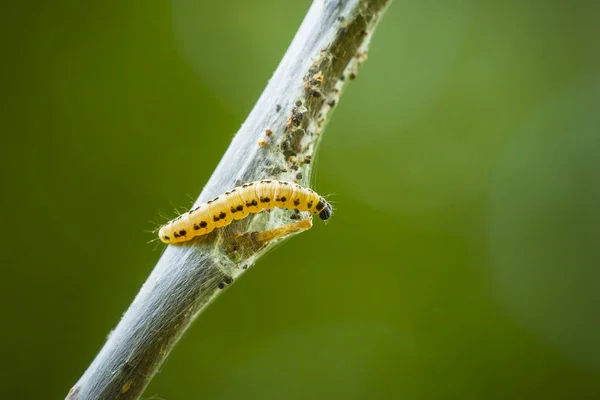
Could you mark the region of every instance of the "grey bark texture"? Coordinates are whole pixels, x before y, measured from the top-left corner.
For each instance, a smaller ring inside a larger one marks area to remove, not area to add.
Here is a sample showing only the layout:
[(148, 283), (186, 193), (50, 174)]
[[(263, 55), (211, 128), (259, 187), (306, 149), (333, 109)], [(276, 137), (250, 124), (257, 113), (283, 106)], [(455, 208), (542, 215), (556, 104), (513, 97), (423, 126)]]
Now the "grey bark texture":
[[(321, 138), (324, 126), (339, 97), (342, 85), (356, 76), (358, 66), (366, 59), (366, 50), (374, 29), (390, 0), (315, 0), (311, 6), (291, 45), (255, 106), (235, 137), (195, 204), (199, 205), (242, 183), (266, 178), (294, 181), (299, 171), (303, 174), (299, 184), (307, 186), (310, 181), (312, 160)], [(66, 397), (70, 400), (97, 399), (138, 399), (175, 344), (199, 312), (253, 264), (260, 255), (279, 242), (284, 234), (294, 234), (310, 227), (310, 221), (301, 221), (282, 233), (274, 227), (281, 226), (282, 211), (251, 216), (185, 245), (168, 246), (131, 305), (94, 360)], [(276, 234), (270, 235), (252, 234), (269, 230)], [(265, 133), (267, 128), (273, 132), (269, 137)]]

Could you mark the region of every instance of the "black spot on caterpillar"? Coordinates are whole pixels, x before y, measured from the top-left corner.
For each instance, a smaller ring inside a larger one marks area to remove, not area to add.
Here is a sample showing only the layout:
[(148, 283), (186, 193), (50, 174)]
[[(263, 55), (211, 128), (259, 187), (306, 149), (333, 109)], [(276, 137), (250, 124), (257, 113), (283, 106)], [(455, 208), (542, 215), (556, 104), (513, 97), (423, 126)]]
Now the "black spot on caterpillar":
[(300, 211), (307, 211), (319, 216), (323, 221), (329, 219), (332, 213), (332, 207), (325, 199), (310, 189), (283, 181), (263, 180), (244, 184), (179, 216), (161, 227), (159, 231), (159, 238), (164, 243), (178, 243), (188, 241), (194, 237), (208, 234), (217, 228), (226, 226), (235, 220), (240, 220), (247, 217), (248, 215), (275, 208), (281, 208)]

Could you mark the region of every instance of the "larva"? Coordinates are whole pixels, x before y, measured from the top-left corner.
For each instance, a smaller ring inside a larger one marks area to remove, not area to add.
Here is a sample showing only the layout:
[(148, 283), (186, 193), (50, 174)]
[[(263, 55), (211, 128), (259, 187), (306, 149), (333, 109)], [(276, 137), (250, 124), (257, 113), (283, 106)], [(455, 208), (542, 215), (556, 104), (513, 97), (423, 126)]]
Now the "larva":
[(159, 228), (159, 238), (164, 243), (178, 243), (188, 241), (197, 236), (205, 235), (217, 228), (226, 226), (235, 220), (240, 220), (251, 214), (274, 208), (280, 208), (303, 211), (308, 211), (315, 215), (318, 214), (323, 221), (329, 219), (332, 213), (332, 207), (327, 201), (312, 190), (290, 182), (271, 180), (261, 180), (247, 183), (228, 192), (183, 214)]

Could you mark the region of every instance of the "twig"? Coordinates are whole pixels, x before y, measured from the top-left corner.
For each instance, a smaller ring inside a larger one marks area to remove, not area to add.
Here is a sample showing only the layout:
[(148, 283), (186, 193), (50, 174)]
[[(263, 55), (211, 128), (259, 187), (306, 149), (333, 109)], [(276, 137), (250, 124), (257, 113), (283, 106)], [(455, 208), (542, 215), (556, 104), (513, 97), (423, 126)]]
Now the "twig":
[[(262, 95), (236, 136), (196, 202), (196, 206), (241, 183), (266, 178), (281, 179), (291, 181), (301, 176), (300, 183), (306, 185), (310, 182), (311, 159), (317, 149), (325, 123), (337, 101), (343, 84), (356, 76), (357, 68), (366, 58), (366, 50), (373, 31), (389, 0), (315, 0), (291, 45)], [(281, 229), (281, 213), (273, 212), (242, 220), (190, 244), (181, 246), (168, 246), (141, 290), (88, 369), (67, 395), (67, 399), (135, 399), (140, 396), (175, 344), (199, 312), (256, 261), (259, 256), (280, 241), (284, 235), (292, 235), (310, 227), (310, 222), (301, 222)], [(267, 231), (263, 234), (241, 233), (251, 231)]]

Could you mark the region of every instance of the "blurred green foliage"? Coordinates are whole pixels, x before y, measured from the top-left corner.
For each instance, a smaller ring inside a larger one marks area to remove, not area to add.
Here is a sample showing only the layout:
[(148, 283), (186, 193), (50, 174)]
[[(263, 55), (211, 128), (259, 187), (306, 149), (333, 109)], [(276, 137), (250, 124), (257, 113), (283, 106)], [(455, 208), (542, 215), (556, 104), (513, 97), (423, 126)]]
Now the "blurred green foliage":
[[(326, 133), (316, 164), (314, 187), (334, 200), (337, 212), (327, 227), (322, 224), (277, 248), (198, 318), (151, 384), (145, 396), (172, 399), (287, 399), (600, 398), (600, 156), (600, 24), (600, 3), (588, 1), (394, 1), (376, 33), (367, 62), (345, 92)], [(309, 1), (198, 2), (193, 0), (13, 2), (1, 5), (2, 77), (2, 272), (2, 397), (7, 399), (62, 398), (86, 368), (150, 272), (162, 249), (145, 243), (154, 237), (145, 231), (160, 225), (159, 209), (175, 216), (172, 205), (188, 207), (202, 188), (279, 61), (309, 6)]]

